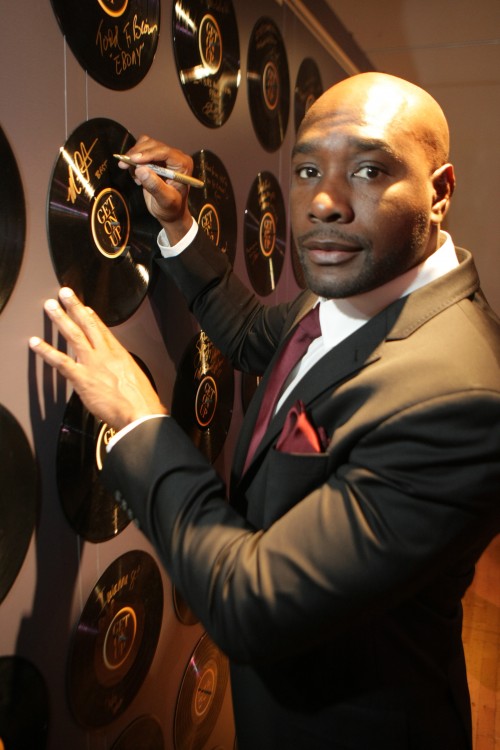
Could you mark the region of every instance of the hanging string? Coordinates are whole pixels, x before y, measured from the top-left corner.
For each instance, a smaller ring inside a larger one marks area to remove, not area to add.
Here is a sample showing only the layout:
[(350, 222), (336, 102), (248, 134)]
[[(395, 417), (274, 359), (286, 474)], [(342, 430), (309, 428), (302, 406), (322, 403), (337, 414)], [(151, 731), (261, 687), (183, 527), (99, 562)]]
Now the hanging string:
[(88, 74), (86, 70), (85, 72), (85, 90), (86, 110), (86, 121), (90, 120), (89, 119), (89, 112), (88, 91)]
[(67, 49), (66, 36), (63, 36), (63, 47), (64, 69), (64, 105), (65, 127), (65, 142), (67, 141), (68, 135), (68, 111), (67, 88)]

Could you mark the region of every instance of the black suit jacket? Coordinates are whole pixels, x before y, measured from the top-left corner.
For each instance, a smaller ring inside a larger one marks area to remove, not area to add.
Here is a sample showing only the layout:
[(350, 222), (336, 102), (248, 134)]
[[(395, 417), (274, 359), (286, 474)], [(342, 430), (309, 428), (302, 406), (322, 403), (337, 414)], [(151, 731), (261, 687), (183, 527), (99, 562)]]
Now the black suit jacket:
[[(247, 473), (241, 472), (263, 389), (259, 388), (244, 420), (232, 472), (229, 504), (224, 484), (171, 418), (145, 422), (117, 443), (104, 466), (104, 481), (129, 503), (146, 535), (154, 542), (172, 579), (213, 638), (230, 657), (234, 707), (239, 749), (434, 750), (470, 748), (470, 711), (461, 636), (461, 598), (471, 580), (476, 560), (500, 527), (500, 348), (499, 323), (482, 298), (472, 258), (466, 251), (458, 251), (462, 264), (454, 271), (388, 307), (313, 366), (272, 421)], [(268, 373), (280, 344), (315, 299), (306, 291), (292, 303), (265, 308), (234, 276), (224, 257), (201, 234), (179, 258), (158, 262), (180, 287), (205, 331), (240, 369)], [(325, 453), (286, 454), (274, 448), (287, 411), (297, 398), (304, 400), (314, 424), (324, 426), (330, 441)]]

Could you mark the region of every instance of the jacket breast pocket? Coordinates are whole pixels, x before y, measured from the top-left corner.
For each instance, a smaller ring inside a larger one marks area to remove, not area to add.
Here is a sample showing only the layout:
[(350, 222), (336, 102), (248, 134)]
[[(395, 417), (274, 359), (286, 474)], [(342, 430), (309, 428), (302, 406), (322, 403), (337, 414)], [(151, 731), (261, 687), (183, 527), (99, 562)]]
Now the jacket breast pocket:
[(267, 528), (310, 493), (322, 485), (328, 478), (331, 461), (330, 455), (325, 453), (297, 454), (286, 453), (271, 449), (263, 467), (264, 485), (261, 522), (263, 527)]

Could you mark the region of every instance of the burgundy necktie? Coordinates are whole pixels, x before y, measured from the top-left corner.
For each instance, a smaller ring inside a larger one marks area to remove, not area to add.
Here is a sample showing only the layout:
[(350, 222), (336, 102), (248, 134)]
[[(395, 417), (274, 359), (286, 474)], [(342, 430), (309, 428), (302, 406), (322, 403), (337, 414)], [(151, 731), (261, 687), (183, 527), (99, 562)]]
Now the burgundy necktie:
[(273, 415), (276, 404), (285, 382), (293, 369), (304, 355), (312, 341), (322, 334), (319, 319), (319, 303), (300, 320), (288, 341), (283, 348), (276, 362), (268, 380), (248, 451), (244, 469), (246, 471)]

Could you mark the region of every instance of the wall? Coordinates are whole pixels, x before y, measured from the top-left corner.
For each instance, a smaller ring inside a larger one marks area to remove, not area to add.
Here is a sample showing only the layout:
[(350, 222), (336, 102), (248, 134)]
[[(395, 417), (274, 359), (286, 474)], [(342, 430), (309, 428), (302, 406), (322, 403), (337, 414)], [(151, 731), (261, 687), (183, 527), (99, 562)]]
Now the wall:
[[(117, 92), (100, 85), (83, 71), (64, 39), (48, 1), (27, 0), (20, 9), (15, 3), (3, 4), (0, 56), (1, 123), (17, 161), (25, 193), (27, 226), (24, 256), (14, 292), (0, 315), (0, 337), (3, 352), (0, 380), (0, 403), (11, 412), (23, 428), (36, 456), (39, 473), (39, 519), (20, 572), (0, 607), (0, 657), (18, 654), (35, 664), (47, 684), (50, 702), (49, 747), (99, 750), (110, 747), (123, 729), (142, 714), (154, 714), (161, 723), (167, 748), (172, 746), (173, 717), (179, 687), (192, 650), (204, 631), (199, 624), (183, 625), (174, 614), (171, 585), (163, 572), (164, 602), (161, 633), (150, 671), (127, 710), (97, 732), (80, 727), (69, 711), (66, 690), (66, 665), (78, 620), (101, 574), (125, 551), (137, 549), (155, 555), (148, 542), (132, 524), (110, 541), (95, 544), (84, 541), (70, 528), (61, 507), (56, 480), (56, 452), (60, 425), (70, 394), (65, 385), (30, 357), (27, 344), (29, 336), (50, 334), (42, 313), (43, 300), (57, 294), (58, 282), (50, 255), (46, 228), (49, 181), (60, 148), (78, 125), (93, 117), (106, 117), (116, 120), (135, 136), (147, 132), (192, 154), (203, 147), (217, 154), (230, 174), (237, 205), (238, 235), (235, 268), (247, 279), (242, 246), (244, 209), (250, 186), (259, 170), (271, 170), (281, 183), (286, 203), (289, 174), (288, 160), (293, 137), (293, 90), (298, 68), (305, 55), (314, 57), (320, 69), (324, 87), (346, 75), (288, 9), (267, 1), (235, 2), (238, 20), (242, 79), (234, 110), (221, 129), (208, 129), (196, 119), (185, 100), (175, 68), (171, 34), (172, 2), (162, 0), (160, 37), (155, 60), (145, 79), (132, 89)], [(260, 15), (270, 15), (278, 22), (286, 43), (292, 93), (290, 115), (285, 141), (276, 153), (266, 152), (259, 144), (251, 124), (246, 84), (246, 59), (250, 32)], [(198, 329), (182, 301), (166, 280), (154, 278), (147, 298), (127, 321), (113, 328), (120, 341), (147, 364), (163, 399), (170, 404), (176, 371), (188, 340)], [(233, 418), (225, 447), (215, 464), (222, 475), (226, 475), (242, 413), (239, 378), (236, 374)], [(234, 745), (228, 696), (222, 714), (206, 747)], [(267, 299), (271, 303), (292, 296), (298, 289), (288, 256), (276, 290)], [(87, 675), (90, 665), (82, 663), (82, 671)]]

